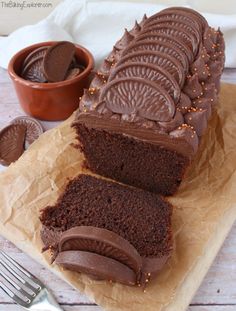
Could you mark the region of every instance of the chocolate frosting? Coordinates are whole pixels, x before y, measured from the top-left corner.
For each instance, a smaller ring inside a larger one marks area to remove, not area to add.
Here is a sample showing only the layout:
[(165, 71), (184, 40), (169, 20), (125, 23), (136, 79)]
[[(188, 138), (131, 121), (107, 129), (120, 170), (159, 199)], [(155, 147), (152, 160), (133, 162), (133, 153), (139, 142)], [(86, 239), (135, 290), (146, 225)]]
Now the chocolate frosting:
[(214, 35), (215, 30), (209, 27), (207, 29), (206, 27), (203, 37), (203, 42), (204, 46), (209, 54), (210, 54), (214, 53), (216, 46), (216, 44), (214, 42), (216, 38)]
[(207, 118), (208, 120), (211, 116), (212, 112), (212, 103), (209, 98), (201, 97), (200, 98), (193, 101), (193, 106), (198, 109), (200, 110), (201, 109), (205, 111), (206, 113)]
[(193, 126), (198, 136), (202, 136), (202, 135), (207, 127), (207, 111), (200, 108), (201, 109), (195, 109), (193, 108), (184, 116), (185, 122), (191, 126)]
[(112, 60), (106, 59), (105, 58), (100, 68), (99, 72), (108, 77), (112, 66), (113, 66), (113, 64)]
[(176, 111), (175, 115), (171, 121), (167, 122), (158, 122), (159, 125), (161, 129), (163, 128), (165, 132), (169, 133), (170, 132), (176, 128), (180, 126), (184, 123), (184, 118), (181, 112), (177, 110)]
[(209, 99), (212, 104), (212, 105), (216, 104), (216, 103), (218, 99), (216, 85), (213, 83), (208, 83), (203, 85), (203, 92), (204, 96), (203, 97), (207, 99)]
[(141, 26), (137, 21), (136, 19), (135, 24), (131, 31), (130, 32), (131, 35), (133, 36), (137, 36), (141, 30), (142, 27)]
[(170, 132), (170, 136), (176, 138), (182, 138), (187, 141), (188, 141), (191, 146), (192, 146), (194, 153), (196, 153), (198, 146), (199, 141), (196, 132), (193, 128), (193, 127), (187, 124), (182, 124), (182, 125), (173, 131)]
[(90, 86), (90, 88), (101, 88), (107, 81), (107, 79), (106, 81), (107, 77), (101, 73), (97, 72), (95, 72), (95, 75)]
[(183, 90), (185, 94), (189, 96), (190, 99), (193, 99), (199, 96), (203, 95), (202, 89), (202, 85), (200, 83), (198, 78), (198, 74), (196, 73), (191, 76), (188, 76), (185, 83)]
[[(173, 150), (189, 158), (193, 157), (196, 150), (196, 143), (194, 139), (189, 139), (189, 132), (183, 132), (182, 135), (174, 135), (172, 136), (165, 133), (163, 128), (161, 129), (155, 122), (141, 119), (141, 122), (122, 122), (122, 119), (118, 118), (113, 118), (108, 114), (104, 113), (99, 116), (91, 111), (87, 113), (80, 114), (80, 122), (83, 122), (89, 128), (95, 128), (107, 130), (113, 132), (122, 134), (127, 135), (136, 139), (156, 145), (161, 145), (169, 150)], [(105, 110), (101, 109), (101, 113)]]
[(173, 7), (164, 10), (148, 18), (145, 15), (141, 22), (136, 24), (130, 32), (126, 30), (124, 35), (118, 42), (110, 55), (104, 61), (98, 72), (104, 75), (103, 78), (96, 76), (91, 86), (98, 89), (94, 92), (86, 93), (82, 98), (76, 122), (84, 122), (87, 126), (100, 128), (125, 134), (135, 138), (155, 144), (162, 144), (166, 147), (177, 151), (184, 155), (192, 157), (197, 150), (198, 142), (206, 127), (206, 121), (210, 118), (213, 104), (217, 103), (220, 79), (224, 62), (224, 42), (222, 32), (209, 27), (206, 20), (196, 11), (181, 7)]
[(204, 58), (201, 56), (199, 56), (191, 66), (191, 73), (193, 74), (197, 73), (199, 82), (200, 81), (206, 81), (210, 75), (210, 69), (208, 65), (205, 62)]
[(177, 110), (181, 112), (183, 116), (188, 110), (189, 110), (192, 104), (191, 99), (190, 101), (189, 95), (188, 97), (185, 93), (181, 92), (180, 98), (178, 103), (177, 104)]
[(125, 32), (122, 38), (115, 44), (115, 48), (118, 50), (121, 50), (128, 46), (130, 42), (134, 39), (134, 36), (132, 35), (131, 34), (126, 28), (125, 31)]

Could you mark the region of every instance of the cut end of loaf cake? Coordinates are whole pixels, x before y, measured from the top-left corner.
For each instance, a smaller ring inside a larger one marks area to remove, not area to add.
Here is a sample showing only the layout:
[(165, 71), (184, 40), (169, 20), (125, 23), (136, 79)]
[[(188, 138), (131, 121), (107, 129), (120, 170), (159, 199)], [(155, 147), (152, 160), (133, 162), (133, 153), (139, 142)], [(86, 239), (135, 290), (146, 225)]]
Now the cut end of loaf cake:
[(137, 140), (131, 137), (127, 137), (118, 133), (113, 133), (99, 129), (88, 128), (83, 124), (77, 124), (76, 128), (78, 137), (82, 147), (82, 152), (86, 153), (86, 164), (89, 169), (102, 175), (121, 182), (130, 185), (156, 193), (160, 193), (167, 196), (175, 193), (179, 186), (185, 172), (185, 168), (189, 163), (189, 158), (157, 144), (153, 145), (147, 142)]
[(69, 182), (64, 192), (60, 197), (55, 205), (47, 207), (42, 211), (40, 219), (42, 223), (47, 229), (59, 231), (65, 231), (76, 226), (92, 226), (109, 230), (114, 232), (130, 242), (137, 250), (141, 256), (152, 257), (159, 257), (169, 254), (171, 249), (171, 219), (172, 209), (170, 204), (157, 195), (143, 190), (124, 186), (120, 184), (86, 175), (80, 175), (79, 177)]
[(44, 245), (43, 250), (51, 250), (53, 262), (67, 269), (88, 274), (94, 278), (118, 282), (127, 285), (138, 285), (143, 286), (158, 274), (170, 256), (172, 249), (172, 239), (171, 224), (172, 206), (157, 194), (127, 186), (103, 179), (88, 175), (82, 175), (70, 181), (54, 206), (45, 207), (41, 212), (40, 219), (43, 225), (41, 232), (41, 238)]

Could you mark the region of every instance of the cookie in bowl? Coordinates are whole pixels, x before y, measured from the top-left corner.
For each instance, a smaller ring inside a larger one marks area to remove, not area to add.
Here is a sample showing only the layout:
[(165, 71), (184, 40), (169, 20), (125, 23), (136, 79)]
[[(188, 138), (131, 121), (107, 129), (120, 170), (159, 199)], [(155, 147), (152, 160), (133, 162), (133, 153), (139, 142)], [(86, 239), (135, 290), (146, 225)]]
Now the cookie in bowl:
[(84, 88), (88, 87), (91, 78), (90, 75), (94, 65), (93, 57), (87, 49), (79, 45), (68, 42), (62, 41), (60, 42), (45, 42), (36, 44), (28, 47), (18, 52), (11, 60), (8, 67), (8, 71), (13, 83), (21, 106), (27, 114), (41, 120), (54, 121), (64, 120), (70, 116), (79, 106), (79, 100), (83, 92)]

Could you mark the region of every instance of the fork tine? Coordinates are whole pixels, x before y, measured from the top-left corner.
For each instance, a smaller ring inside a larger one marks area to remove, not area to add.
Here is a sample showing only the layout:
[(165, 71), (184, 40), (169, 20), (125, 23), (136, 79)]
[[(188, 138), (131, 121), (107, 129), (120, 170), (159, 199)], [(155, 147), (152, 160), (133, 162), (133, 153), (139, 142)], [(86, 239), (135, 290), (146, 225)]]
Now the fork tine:
[(1, 282), (0, 281), (0, 286), (5, 293), (17, 303), (22, 306), (26, 308), (29, 306), (29, 303), (28, 303), (24, 301), (19, 297), (13, 293), (9, 287)]
[[(6, 264), (11, 267), (9, 268), (14, 271), (17, 275), (19, 272), (19, 271), (24, 274), (29, 284), (30, 283), (34, 283), (37, 287), (38, 291), (39, 290), (44, 287), (43, 284), (30, 273), (27, 271), (13, 259), (4, 252), (2, 251), (0, 251), (0, 253), (3, 257), (5, 260), (5, 264)], [(10, 263), (12, 265), (10, 266), (9, 263)], [(35, 289), (35, 286), (34, 287)]]
[(6, 286), (2, 283), (0, 281), (0, 287), (3, 289), (6, 294), (12, 298), (14, 297), (14, 293)]
[(31, 274), (22, 267), (13, 259), (9, 256), (3, 251), (0, 251), (1, 254), (10, 262), (23, 273), (30, 278), (31, 276)]
[(36, 296), (36, 292), (35, 294), (36, 289), (23, 279), (11, 269), (11, 267), (4, 262), (0, 261), (0, 263), (4, 268), (7, 271), (12, 275), (16, 278), (15, 279), (19, 281), (21, 283), (19, 284), (17, 283), (11, 278), (2, 271), (0, 269), (0, 274), (2, 274), (7, 280), (7, 278), (11, 279), (7, 281), (11, 282), (9, 283), (14, 282), (14, 287), (18, 290), (22, 289), (23, 291), (27, 293), (27, 295), (31, 296), (31, 298)]
[(0, 259), (0, 263), (3, 265), (6, 270), (7, 270), (18, 279), (21, 283), (25, 284), (26, 282), (23, 278), (19, 277), (21, 276), (14, 271), (16, 270), (14, 270), (7, 264), (8, 263)]
[(15, 295), (19, 294), (26, 298), (28, 302), (29, 300), (30, 302), (33, 297), (30, 297), (30, 294), (29, 294), (20, 286), (9, 276), (4, 272), (1, 270), (0, 269), (0, 273), (5, 280), (6, 281), (18, 291), (15, 294), (14, 292)]

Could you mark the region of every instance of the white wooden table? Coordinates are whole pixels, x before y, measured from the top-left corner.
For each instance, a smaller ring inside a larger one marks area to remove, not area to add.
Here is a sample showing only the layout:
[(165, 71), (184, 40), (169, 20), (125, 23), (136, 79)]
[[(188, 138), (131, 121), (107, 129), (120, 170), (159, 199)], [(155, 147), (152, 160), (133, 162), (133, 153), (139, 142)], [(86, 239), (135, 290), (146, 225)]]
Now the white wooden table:
[[(214, 262), (197, 293), (193, 299), (188, 311), (236, 311), (236, 223)], [(43, 267), (32, 260), (9, 242), (0, 237), (0, 249), (3, 249), (25, 267), (31, 271), (44, 282), (52, 291), (65, 311), (101, 311), (101, 309), (94, 304), (87, 298), (72, 288)], [(12, 119), (20, 115), (25, 115), (19, 106), (13, 87), (9, 79), (7, 74), (4, 70), (0, 69), (0, 129), (7, 125)], [(19, 311), (23, 309), (18, 307), (0, 290), (0, 311)], [(226, 70), (223, 77), (224, 81), (236, 83), (236, 69)], [(55, 122), (43, 122), (44, 129), (46, 130), (58, 124)], [(145, 311), (145, 305), (143, 309)], [(236, 97), (235, 102), (236, 105)]]

